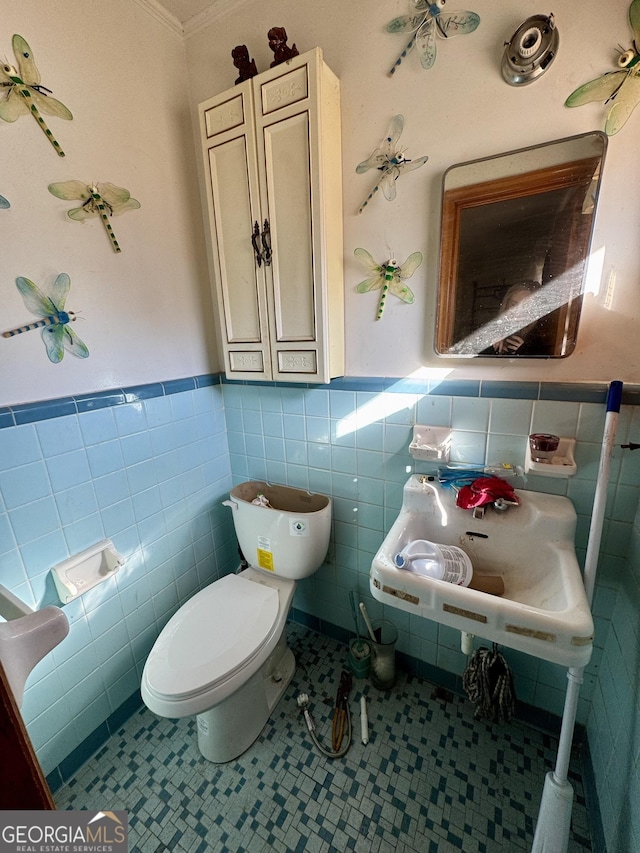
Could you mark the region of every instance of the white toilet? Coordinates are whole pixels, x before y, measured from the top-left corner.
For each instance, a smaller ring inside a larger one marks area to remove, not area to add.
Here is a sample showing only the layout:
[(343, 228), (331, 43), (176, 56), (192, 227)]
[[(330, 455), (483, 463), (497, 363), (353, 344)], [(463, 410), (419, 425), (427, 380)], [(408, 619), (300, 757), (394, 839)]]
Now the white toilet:
[(256, 739), (295, 673), (295, 659), (286, 642), (286, 623), (297, 581), (314, 573), (321, 566), (328, 549), (331, 524), (331, 500), (327, 496), (252, 480), (234, 487), (224, 504), (232, 508), (238, 543), (250, 566), (239, 574), (228, 574), (197, 593), (171, 618), (158, 637), (145, 664), (141, 686), (142, 700), (156, 715), (172, 718), (197, 715), (198, 745), (203, 756), (212, 762), (225, 763), (242, 754)]

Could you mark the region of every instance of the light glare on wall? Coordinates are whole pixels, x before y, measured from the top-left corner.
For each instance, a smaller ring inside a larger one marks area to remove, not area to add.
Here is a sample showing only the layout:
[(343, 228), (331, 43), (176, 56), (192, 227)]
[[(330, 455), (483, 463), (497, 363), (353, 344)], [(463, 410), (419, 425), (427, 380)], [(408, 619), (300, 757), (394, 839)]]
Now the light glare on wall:
[(411, 408), (429, 392), (429, 384), (436, 386), (451, 372), (451, 368), (435, 368), (421, 367), (405, 378), (398, 380), (397, 386), (399, 389), (406, 380), (417, 381), (424, 381), (425, 388), (424, 392), (403, 392), (399, 390), (394, 391), (394, 385), (387, 391), (382, 392), (338, 421), (336, 428), (336, 437), (340, 438), (378, 421), (382, 421), (388, 416), (407, 408)]
[(605, 253), (605, 246), (602, 247), (590, 253), (587, 263), (587, 267), (585, 275), (585, 281), (584, 292), (593, 294), (596, 298), (600, 291), (604, 265)]

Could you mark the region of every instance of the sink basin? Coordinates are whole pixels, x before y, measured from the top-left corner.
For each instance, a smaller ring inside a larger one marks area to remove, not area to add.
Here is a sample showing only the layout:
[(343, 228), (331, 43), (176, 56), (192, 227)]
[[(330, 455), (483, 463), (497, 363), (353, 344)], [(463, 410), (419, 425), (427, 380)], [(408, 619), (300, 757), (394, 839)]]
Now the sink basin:
[[(585, 666), (591, 656), (594, 626), (575, 552), (576, 512), (569, 498), (516, 489), (520, 504), (500, 513), (491, 506), (487, 507), (483, 518), (474, 518), (472, 511), (456, 507), (456, 491), (414, 474), (405, 484), (401, 511), (373, 560), (370, 575), (370, 586), (373, 597), (384, 604), (436, 621), (508, 647), (566, 666)], [(471, 559), (474, 578), (480, 581), (483, 576), (500, 576), (504, 582), (504, 594), (500, 596), (426, 577), (395, 567), (394, 558), (410, 541), (421, 539), (462, 548)]]

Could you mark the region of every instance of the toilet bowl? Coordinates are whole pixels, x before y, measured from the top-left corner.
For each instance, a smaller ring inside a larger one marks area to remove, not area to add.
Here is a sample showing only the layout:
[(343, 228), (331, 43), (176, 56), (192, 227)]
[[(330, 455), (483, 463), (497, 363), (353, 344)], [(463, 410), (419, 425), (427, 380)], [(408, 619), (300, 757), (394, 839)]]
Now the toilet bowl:
[(296, 661), (286, 642), (286, 623), (298, 579), (309, 576), (322, 564), (328, 548), (331, 522), (331, 502), (328, 497), (282, 486), (272, 486), (259, 480), (235, 486), (225, 504), (231, 507), (240, 548), (250, 566), (238, 574), (228, 574), (198, 592), (178, 610), (163, 629), (149, 655), (143, 671), (141, 689), (143, 701), (156, 715), (172, 718), (197, 715), (198, 746), (203, 756), (214, 763), (224, 763), (237, 757), (255, 741), (294, 675)]

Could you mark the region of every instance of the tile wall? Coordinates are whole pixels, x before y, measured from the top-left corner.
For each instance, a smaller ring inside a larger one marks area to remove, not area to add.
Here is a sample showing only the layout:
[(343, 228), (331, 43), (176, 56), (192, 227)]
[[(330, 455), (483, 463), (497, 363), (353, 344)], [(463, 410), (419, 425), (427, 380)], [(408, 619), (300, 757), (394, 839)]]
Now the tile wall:
[[(353, 624), (347, 592), (356, 588), (374, 618), (390, 618), (399, 628), (398, 650), (422, 662), (459, 677), (466, 666), (458, 631), (381, 605), (369, 596), (368, 574), (371, 561), (401, 506), (403, 485), (410, 473), (433, 470), (428, 463), (414, 461), (408, 451), (414, 423), (453, 427), (452, 459), (469, 464), (523, 463), (527, 436), (534, 430), (576, 437), (577, 475), (565, 481), (528, 475), (526, 488), (569, 495), (578, 513), (577, 546), (580, 562), (584, 561), (605, 417), (606, 387), (539, 385), (535, 383), (444, 382), (427, 387), (425, 382), (345, 379), (334, 381), (329, 388), (299, 388), (229, 383), (222, 385), (234, 483), (256, 477), (331, 494), (334, 502), (334, 534), (329, 559), (317, 574), (299, 584), (293, 606), (325, 623), (350, 630)], [(596, 647), (581, 692), (578, 721), (586, 723), (617, 593), (618, 578), (623, 576), (640, 492), (640, 457), (618, 449), (614, 455), (594, 610), (596, 629)], [(560, 717), (565, 703), (566, 669), (508, 649), (507, 656), (515, 674), (517, 695), (523, 702)], [(640, 407), (624, 404), (619, 421), (618, 439), (640, 434)], [(636, 403), (635, 388), (625, 393), (625, 400)]]
[[(294, 604), (303, 614), (314, 614), (328, 633), (335, 624), (350, 629), (353, 621), (348, 608), (348, 589), (358, 589), (372, 615), (390, 618), (400, 627), (399, 649), (418, 661), (418, 670), (442, 683), (463, 672), (467, 659), (461, 654), (459, 632), (393, 609), (389, 613), (368, 595), (368, 572), (372, 558), (402, 504), (402, 485), (410, 473), (430, 470), (425, 463), (415, 462), (407, 452), (414, 423), (453, 427), (454, 458), (471, 464), (506, 462), (522, 465), (527, 434), (536, 430), (576, 437), (577, 474), (567, 481), (528, 476), (526, 488), (569, 495), (578, 513), (577, 546), (580, 563), (584, 563), (604, 425), (606, 388), (527, 383), (447, 382), (424, 387), (410, 381), (338, 380), (329, 390), (223, 385), (234, 483), (249, 478), (266, 478), (329, 493), (334, 499), (335, 528), (330, 559), (314, 577), (300, 583)], [(607, 850), (640, 850), (640, 626), (640, 453), (616, 447), (613, 455), (593, 610), (596, 629), (594, 653), (585, 672), (577, 718), (587, 729)], [(507, 649), (505, 654), (514, 672), (518, 698), (543, 713), (562, 716), (566, 685), (566, 669)], [(626, 388), (615, 443), (640, 442), (640, 398), (638, 387)]]
[(221, 386), (211, 376), (0, 411), (0, 450), (0, 581), (33, 608), (59, 602), (49, 567), (107, 537), (127, 562), (117, 575), (63, 607), (70, 621), (70, 632), (63, 642), (35, 668), (28, 680), (22, 713), (46, 774), (60, 766), (70, 771), (109, 735), (109, 726), (118, 726), (132, 696), (136, 696), (145, 659), (160, 629), (181, 603), (199, 589), (237, 565), (229, 514), (221, 505), (231, 482)]
[[(330, 494), (334, 502), (334, 529), (328, 560), (315, 576), (298, 584), (293, 615), (302, 621), (313, 620), (329, 633), (352, 630), (348, 591), (356, 589), (374, 617), (388, 615), (400, 628), (399, 650), (425, 669), (446, 679), (459, 677), (466, 663), (458, 632), (396, 610), (386, 613), (368, 594), (369, 563), (401, 506), (403, 485), (410, 473), (431, 470), (428, 463), (414, 461), (408, 453), (413, 423), (452, 427), (454, 460), (474, 464), (523, 463), (527, 434), (536, 430), (576, 437), (577, 475), (567, 481), (528, 476), (526, 488), (569, 495), (579, 514), (577, 545), (580, 559), (584, 560), (605, 415), (606, 386), (460, 381), (433, 382), (350, 378), (315, 387), (227, 383), (210, 376), (187, 380), (0, 410), (0, 580), (33, 607), (57, 601), (49, 566), (107, 536), (128, 561), (117, 577), (64, 607), (71, 622), (71, 635), (37, 667), (29, 680), (23, 711), (45, 771), (68, 775), (95, 739), (97, 744), (136, 698), (142, 666), (157, 633), (181, 602), (207, 582), (234, 568), (237, 561), (229, 514), (220, 505), (233, 482), (261, 478)], [(636, 695), (637, 673), (621, 670), (618, 649), (631, 639), (620, 635), (633, 629), (637, 648), (639, 621), (628, 617), (639, 597), (640, 553), (637, 511), (640, 491), (640, 454), (615, 450), (594, 608), (597, 644), (582, 688), (578, 720), (587, 723), (605, 779), (613, 771), (611, 746), (599, 726), (606, 713), (612, 730), (640, 720)], [(542, 711), (561, 716), (565, 691), (565, 669), (507, 650), (520, 700)], [(618, 442), (637, 441), (640, 434), (640, 388), (626, 388), (618, 432)], [(622, 702), (608, 699), (612, 677)], [(629, 585), (629, 560), (635, 573)]]
[[(592, 712), (589, 717), (587, 729), (608, 851), (629, 851), (640, 850), (640, 706), (640, 507), (632, 530), (628, 564), (619, 585), (619, 590), (592, 700)], [(634, 434), (637, 443), (638, 430)]]

